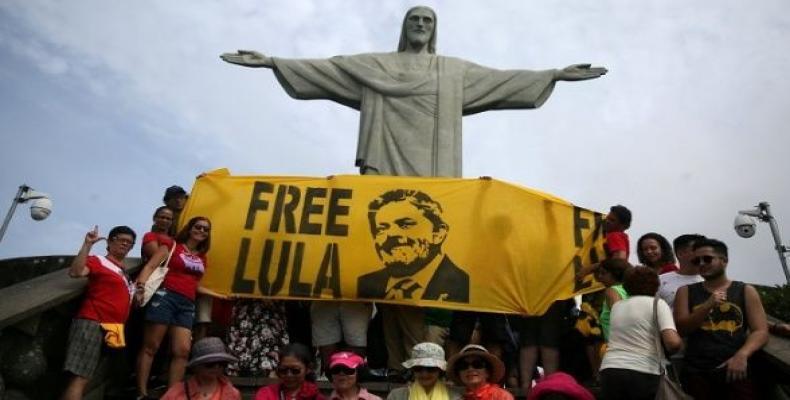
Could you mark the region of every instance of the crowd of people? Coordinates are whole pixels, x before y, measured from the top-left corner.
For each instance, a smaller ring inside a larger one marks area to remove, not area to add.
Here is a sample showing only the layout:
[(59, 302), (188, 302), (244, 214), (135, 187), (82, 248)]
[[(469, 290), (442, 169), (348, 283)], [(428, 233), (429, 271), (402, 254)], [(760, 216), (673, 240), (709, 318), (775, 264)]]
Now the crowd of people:
[[(520, 388), (527, 398), (593, 399), (593, 395), (576, 380), (598, 387), (605, 399), (653, 399), (665, 369), (679, 377), (685, 391), (698, 399), (755, 398), (757, 393), (750, 371), (750, 357), (767, 342), (769, 328), (758, 292), (750, 285), (727, 278), (728, 252), (725, 243), (696, 234), (681, 235), (671, 243), (659, 233), (646, 233), (635, 243), (639, 266), (629, 264), (631, 212), (623, 205), (612, 206), (604, 221), (606, 259), (582, 268), (575, 277), (581, 281), (594, 279), (606, 288), (581, 299), (555, 302), (544, 315), (530, 317), (353, 302), (318, 301), (311, 303), (227, 298), (201, 286), (211, 245), (211, 221), (203, 215), (179, 221), (189, 193), (176, 185), (165, 190), (164, 205), (155, 210), (151, 230), (142, 236), (142, 266), (136, 276), (129, 276), (123, 262), (138, 238), (129, 226), (115, 226), (106, 235), (106, 255), (91, 255), (92, 246), (104, 239), (96, 227), (87, 234), (68, 271), (71, 277), (89, 279), (85, 295), (71, 325), (64, 367), (70, 378), (62, 398), (80, 400), (106, 348), (124, 348), (126, 335), (143, 337), (135, 364), (137, 398), (150, 398), (151, 376), (165, 369), (167, 378), (166, 399), (240, 399), (240, 395), (226, 376), (273, 377), (278, 383), (260, 388), (255, 399), (324, 399), (314, 380), (328, 378), (334, 389), (328, 399), (381, 399), (362, 388), (360, 380), (377, 378), (409, 383), (390, 392), (387, 400), (513, 399), (503, 387)], [(581, 376), (572, 368), (562, 368), (561, 347), (570, 330), (581, 340), (588, 377)], [(160, 286), (149, 299), (144, 295), (147, 282), (161, 264), (169, 267)], [(126, 322), (134, 311), (143, 316), (142, 332), (130, 332)], [(166, 348), (167, 365), (155, 365), (160, 346)], [(777, 333), (788, 329), (779, 325)]]

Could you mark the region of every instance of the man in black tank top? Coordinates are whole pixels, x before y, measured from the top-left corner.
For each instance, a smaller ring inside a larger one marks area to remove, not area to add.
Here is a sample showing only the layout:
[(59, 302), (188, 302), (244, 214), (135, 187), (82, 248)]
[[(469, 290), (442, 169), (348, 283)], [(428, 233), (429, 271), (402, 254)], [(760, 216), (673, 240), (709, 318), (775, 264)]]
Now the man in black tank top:
[(750, 285), (728, 279), (726, 272), (728, 258), (726, 244), (713, 238), (695, 242), (692, 263), (699, 266), (703, 282), (681, 287), (677, 292), (674, 311), (678, 331), (687, 338), (684, 372), (682, 378), (685, 390), (696, 399), (750, 399), (757, 397), (748, 372), (748, 359), (755, 352), (764, 346), (768, 338), (767, 320), (758, 292)]

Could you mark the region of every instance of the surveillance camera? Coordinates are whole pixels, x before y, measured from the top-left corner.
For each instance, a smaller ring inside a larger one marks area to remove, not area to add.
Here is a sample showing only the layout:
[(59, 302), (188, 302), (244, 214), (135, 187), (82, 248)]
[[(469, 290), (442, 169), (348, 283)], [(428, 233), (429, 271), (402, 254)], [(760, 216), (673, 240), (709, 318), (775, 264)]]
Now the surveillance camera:
[(734, 228), (736, 232), (740, 237), (744, 238), (748, 238), (753, 237), (756, 231), (755, 222), (751, 217), (742, 214), (738, 214), (734, 221)]
[(39, 221), (46, 219), (51, 213), (52, 207), (52, 201), (47, 198), (40, 198), (32, 201), (30, 208), (31, 216), (34, 220)]

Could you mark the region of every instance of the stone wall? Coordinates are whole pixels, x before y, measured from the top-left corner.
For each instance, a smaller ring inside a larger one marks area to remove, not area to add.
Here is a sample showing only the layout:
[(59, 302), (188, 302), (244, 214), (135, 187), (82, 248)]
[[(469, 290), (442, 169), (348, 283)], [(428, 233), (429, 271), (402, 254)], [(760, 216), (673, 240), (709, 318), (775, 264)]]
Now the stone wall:
[[(54, 399), (59, 397), (65, 385), (66, 377), (62, 370), (70, 323), (78, 308), (87, 279), (70, 279), (65, 270), (74, 256), (47, 256), (0, 260), (0, 322), (0, 399)], [(127, 365), (124, 355), (120, 353), (122, 363), (105, 362), (90, 386), (95, 390), (86, 397), (104, 398), (102, 391), (109, 377), (127, 378), (129, 371), (115, 372), (114, 368)], [(127, 268), (135, 268), (139, 263), (139, 258), (126, 259)]]

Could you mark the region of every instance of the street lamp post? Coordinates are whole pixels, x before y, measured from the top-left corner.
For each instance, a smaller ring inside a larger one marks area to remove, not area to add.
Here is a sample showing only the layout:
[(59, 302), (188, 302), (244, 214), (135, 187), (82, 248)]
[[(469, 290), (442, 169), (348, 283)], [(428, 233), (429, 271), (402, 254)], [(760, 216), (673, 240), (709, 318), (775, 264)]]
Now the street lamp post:
[(30, 200), (33, 200), (30, 208), (31, 210), (31, 217), (35, 220), (39, 221), (48, 217), (51, 212), (52, 207), (52, 203), (47, 194), (34, 191), (31, 187), (23, 184), (19, 188), (17, 193), (12, 202), (12, 204), (0, 228), (0, 243), (4, 236), (13, 215), (18, 204), (24, 203)]
[(788, 284), (790, 284), (790, 272), (788, 269), (788, 255), (790, 255), (790, 247), (783, 244), (780, 233), (777, 221), (770, 211), (770, 206), (768, 202), (761, 202), (755, 208), (748, 210), (741, 210), (735, 218), (734, 227), (739, 236), (746, 238), (753, 236), (755, 232), (755, 224), (751, 217), (756, 218), (761, 221), (769, 224), (775, 244), (775, 248), (777, 252)]

